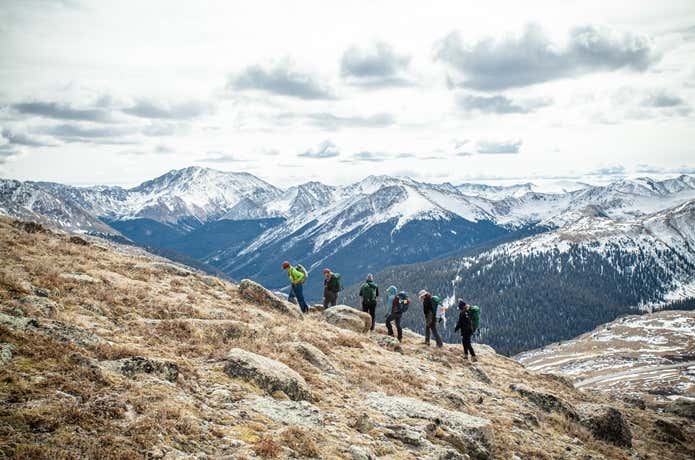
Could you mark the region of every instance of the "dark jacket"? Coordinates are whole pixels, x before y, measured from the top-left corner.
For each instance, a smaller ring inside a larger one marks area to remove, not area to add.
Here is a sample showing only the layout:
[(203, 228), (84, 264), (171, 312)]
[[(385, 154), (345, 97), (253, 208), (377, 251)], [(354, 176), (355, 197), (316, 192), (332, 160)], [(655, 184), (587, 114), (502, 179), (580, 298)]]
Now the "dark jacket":
[(328, 279), (324, 278), (324, 289), (326, 289), (332, 292), (336, 293), (340, 291), (340, 287), (339, 280), (334, 276), (336, 275), (332, 274), (331, 275)]
[(435, 315), (436, 313), (436, 309), (431, 295), (427, 294), (423, 299), (422, 304), (423, 302), (423, 312), (426, 317), (429, 313)]
[(474, 331), (473, 326), (472, 315), (470, 310), (464, 310), (466, 309), (460, 311), (460, 313), (457, 324), (455, 328), (454, 333), (460, 330), (462, 335), (471, 335)]

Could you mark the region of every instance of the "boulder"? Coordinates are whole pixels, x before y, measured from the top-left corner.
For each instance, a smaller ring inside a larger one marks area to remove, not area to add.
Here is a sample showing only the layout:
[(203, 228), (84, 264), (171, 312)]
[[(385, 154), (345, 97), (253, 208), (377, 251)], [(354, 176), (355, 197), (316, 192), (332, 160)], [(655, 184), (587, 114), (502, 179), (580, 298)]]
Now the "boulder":
[(0, 313), (0, 324), (4, 325), (12, 329), (21, 331), (25, 330), (29, 328), (37, 328), (39, 324), (37, 320), (33, 318), (22, 316), (13, 316), (2, 313)]
[(318, 407), (306, 401), (278, 400), (271, 397), (258, 397), (247, 400), (249, 409), (259, 413), (277, 423), (285, 425), (303, 426), (309, 428), (318, 428), (324, 425), (323, 415)]
[(260, 305), (266, 306), (287, 315), (298, 318), (303, 317), (300, 308), (296, 305), (278, 297), (270, 291), (254, 281), (248, 279), (244, 279), (239, 284), (239, 291), (241, 296), (250, 302)]
[(393, 351), (400, 353), (403, 352), (401, 344), (395, 337), (387, 335), (378, 334), (371, 337), (373, 341), (382, 347), (388, 350)]
[(578, 415), (574, 408), (568, 403), (560, 398), (550, 393), (533, 390), (522, 384), (513, 384), (509, 387), (539, 407), (546, 412), (557, 412), (565, 415), (571, 419), (575, 420), (579, 419)]
[(336, 368), (330, 359), (318, 348), (308, 343), (302, 342), (293, 342), (288, 344), (288, 348), (291, 348), (303, 357), (307, 361), (315, 367), (326, 372), (336, 373)]
[(577, 412), (579, 416), (580, 423), (586, 427), (591, 432), (595, 438), (600, 439), (621, 447), (632, 447), (632, 435), (629, 425), (621, 412), (617, 409), (611, 406), (596, 404), (583, 404), (578, 407)]
[(660, 432), (662, 438), (668, 442), (675, 442), (679, 441), (684, 442), (686, 439), (685, 435), (681, 427), (677, 424), (671, 421), (661, 418), (657, 418), (654, 423), (655, 428)]
[(269, 395), (277, 391), (283, 391), (291, 400), (311, 400), (309, 388), (304, 379), (295, 371), (286, 365), (278, 361), (238, 348), (233, 348), (227, 355), (224, 370), (230, 377), (237, 378), (253, 383), (265, 390)]
[(58, 276), (62, 279), (88, 283), (100, 283), (101, 280), (84, 273), (76, 272), (74, 273), (62, 273)]
[(138, 374), (152, 374), (162, 379), (173, 383), (177, 380), (179, 373), (178, 367), (175, 363), (168, 361), (137, 356), (131, 358), (127, 358), (115, 361), (102, 363), (105, 367), (113, 369), (130, 378)]
[(52, 317), (56, 312), (58, 308), (55, 302), (45, 297), (33, 295), (29, 295), (31, 296), (26, 296), (21, 299), (20, 302), (25, 305), (36, 308), (42, 312), (44, 316), (48, 317)]
[(398, 421), (403, 430), (392, 430), (396, 435), (400, 435), (402, 440), (407, 439), (412, 443), (418, 444), (418, 437), (413, 437), (404, 423), (404, 419), (418, 419), (433, 422), (434, 426), (444, 427), (446, 431), (446, 441), (465, 451), (472, 459), (490, 459), (493, 440), (492, 424), (489, 420), (471, 415), (458, 411), (451, 411), (417, 399), (405, 397), (388, 396), (382, 393), (369, 393), (366, 399), (367, 404), (374, 410), (390, 418)]
[(369, 451), (368, 449), (359, 446), (353, 445), (349, 448), (350, 455), (352, 460), (374, 460), (375, 458)]
[(8, 343), (0, 344), (0, 364), (4, 365), (8, 363), (12, 359), (13, 355), (12, 353), (14, 349), (13, 345)]
[(86, 240), (81, 237), (77, 236), (72, 236), (69, 238), (69, 242), (73, 244), (84, 246), (88, 246), (89, 244)]
[(323, 316), (326, 322), (335, 326), (361, 333), (365, 333), (369, 331), (371, 327), (371, 316), (367, 313), (358, 310), (346, 305), (340, 305), (328, 308), (323, 312)]
[(469, 367), (469, 368), (475, 377), (482, 382), (489, 385), (493, 384), (492, 380), (483, 369), (476, 365), (473, 365)]

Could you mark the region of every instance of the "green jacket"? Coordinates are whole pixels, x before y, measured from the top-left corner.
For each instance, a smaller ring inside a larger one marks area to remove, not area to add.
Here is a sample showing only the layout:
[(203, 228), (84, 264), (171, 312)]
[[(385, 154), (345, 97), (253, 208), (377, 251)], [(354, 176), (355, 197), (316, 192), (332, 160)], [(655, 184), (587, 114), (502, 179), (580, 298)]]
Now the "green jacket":
[(291, 266), (287, 271), (289, 280), (290, 280), (292, 284), (298, 284), (302, 282), (304, 280), (305, 276), (302, 272), (293, 266)]

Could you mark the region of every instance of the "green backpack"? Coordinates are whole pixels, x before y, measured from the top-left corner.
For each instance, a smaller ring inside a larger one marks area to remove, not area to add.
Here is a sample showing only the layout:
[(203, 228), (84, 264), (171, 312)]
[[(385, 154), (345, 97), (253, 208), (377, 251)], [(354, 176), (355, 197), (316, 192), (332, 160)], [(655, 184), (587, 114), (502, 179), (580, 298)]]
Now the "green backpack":
[(371, 283), (364, 283), (361, 290), (363, 297), (364, 301), (372, 301), (376, 300), (377, 296), (376, 295), (378, 287), (375, 284)]
[(308, 277), (308, 272), (305, 267), (301, 264), (298, 264), (294, 267), (298, 270), (304, 274), (304, 277), (300, 283), (300, 284), (304, 284), (306, 281)]
[(342, 284), (341, 275), (338, 273), (333, 273), (328, 286), (330, 290), (337, 293), (338, 292), (342, 290)]
[(435, 295), (432, 296), (433, 307), (436, 309), (439, 305), (441, 303), (441, 299), (439, 296)]
[(476, 305), (474, 305), (470, 307), (470, 308), (472, 323), (474, 331), (478, 330), (478, 329), (480, 325), (480, 307)]

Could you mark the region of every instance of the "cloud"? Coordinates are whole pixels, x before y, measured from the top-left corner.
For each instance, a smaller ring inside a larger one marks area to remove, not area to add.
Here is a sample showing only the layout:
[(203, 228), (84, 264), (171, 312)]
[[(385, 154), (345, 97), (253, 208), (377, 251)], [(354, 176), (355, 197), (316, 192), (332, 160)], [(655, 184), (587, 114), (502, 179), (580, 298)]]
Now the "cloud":
[(314, 149), (310, 149), (298, 155), (301, 157), (319, 159), (323, 159), (335, 157), (341, 155), (336, 145), (329, 140), (325, 140)]
[(96, 108), (82, 109), (73, 107), (69, 104), (52, 102), (24, 102), (11, 105), (12, 109), (22, 114), (38, 116), (61, 120), (84, 121), (88, 121), (104, 123), (109, 123), (114, 121), (111, 112), (102, 108)]
[(246, 161), (238, 158), (231, 154), (226, 154), (222, 152), (208, 152), (208, 156), (204, 158), (196, 160), (197, 162), (210, 163), (224, 163), (233, 162)]
[(467, 94), (456, 97), (458, 107), (465, 111), (470, 112), (477, 111), (483, 113), (506, 114), (524, 114), (532, 112), (541, 107), (547, 106), (551, 104), (550, 99), (530, 99), (523, 101), (516, 102), (503, 95), (483, 96), (478, 96)]
[(406, 86), (413, 84), (401, 75), (407, 68), (410, 61), (410, 56), (397, 54), (390, 45), (382, 42), (375, 42), (367, 47), (350, 47), (343, 54), (341, 61), (341, 75), (351, 84), (374, 87), (397, 86)]
[(513, 139), (511, 140), (504, 140), (500, 141), (490, 140), (482, 140), (478, 142), (476, 152), (479, 154), (518, 154), (522, 145), (522, 139)]
[(143, 99), (139, 99), (130, 107), (121, 110), (127, 114), (143, 118), (177, 120), (188, 120), (212, 113), (215, 110), (211, 104), (191, 100), (173, 104), (165, 103), (159, 103), (151, 100)]
[(135, 134), (139, 131), (134, 127), (101, 126), (86, 126), (79, 124), (62, 124), (39, 129), (44, 134), (50, 135), (64, 142), (79, 142), (101, 144), (132, 144), (137, 142), (126, 137)]
[(590, 172), (589, 175), (596, 175), (600, 176), (611, 175), (621, 175), (625, 174), (626, 170), (624, 166), (620, 165), (613, 165), (611, 166), (601, 167)]
[(38, 147), (53, 146), (56, 144), (49, 142), (45, 141), (37, 137), (33, 136), (23, 133), (19, 133), (12, 131), (8, 129), (3, 129), (1, 135), (1, 136), (7, 140), (9, 144), (19, 145), (31, 147)]
[(285, 60), (270, 67), (265, 68), (259, 65), (251, 65), (238, 75), (230, 77), (226, 88), (242, 91), (249, 90), (256, 90), (308, 100), (331, 99), (335, 98), (330, 89), (321, 84), (312, 76), (307, 73), (294, 69), (289, 61)]
[(321, 128), (331, 130), (337, 130), (343, 128), (371, 128), (386, 127), (394, 124), (396, 120), (392, 114), (386, 113), (379, 113), (369, 116), (340, 116), (325, 112), (323, 113), (314, 113), (304, 116), (312, 124)]
[(610, 29), (590, 25), (572, 29), (568, 35), (568, 44), (563, 48), (556, 47), (537, 25), (529, 24), (520, 37), (497, 40), (486, 38), (472, 45), (464, 44), (459, 32), (452, 32), (437, 44), (436, 57), (461, 74), (462, 80), (449, 79), (452, 85), (488, 91), (527, 86), (553, 80), (578, 76), (594, 72), (626, 69), (644, 71), (659, 58), (647, 38), (630, 33), (619, 33)]
[(667, 108), (679, 106), (685, 104), (685, 101), (680, 97), (663, 90), (656, 90), (644, 97), (641, 104), (646, 107), (663, 108)]
[(373, 152), (367, 151), (362, 151), (356, 153), (352, 155), (352, 159), (356, 161), (373, 162), (382, 162), (390, 159), (390, 156), (384, 153)]

